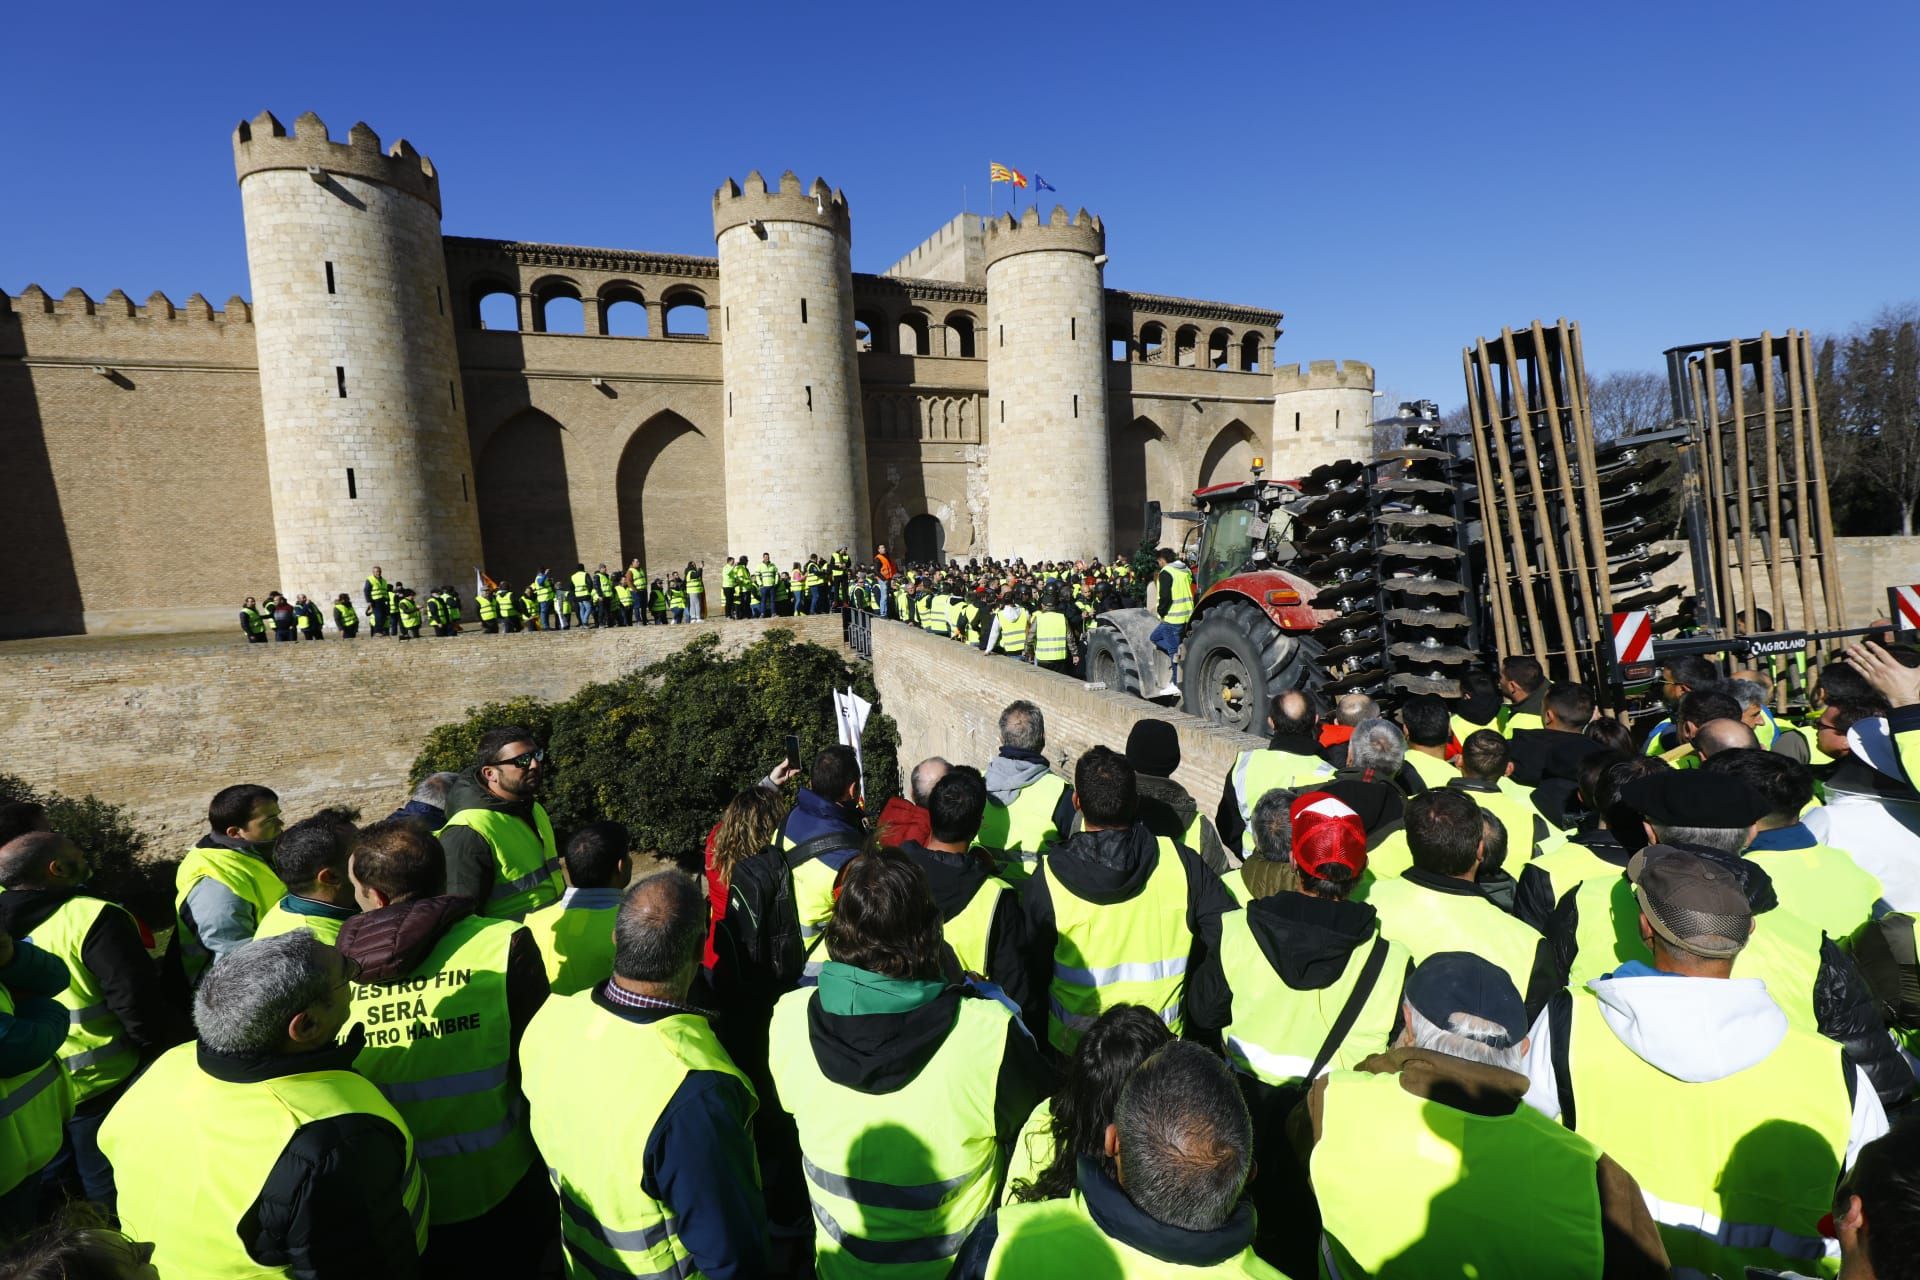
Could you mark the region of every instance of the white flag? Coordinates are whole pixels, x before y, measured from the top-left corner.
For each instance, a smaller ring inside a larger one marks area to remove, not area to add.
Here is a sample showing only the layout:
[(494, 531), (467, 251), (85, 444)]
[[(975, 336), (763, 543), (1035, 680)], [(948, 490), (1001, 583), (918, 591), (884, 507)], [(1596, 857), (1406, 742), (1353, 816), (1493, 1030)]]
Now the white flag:
[(833, 695), (839, 743), (852, 747), (862, 775), (861, 796), (864, 803), (864, 766), (861, 744), (864, 727), (872, 709), (872, 705), (851, 691), (834, 690)]

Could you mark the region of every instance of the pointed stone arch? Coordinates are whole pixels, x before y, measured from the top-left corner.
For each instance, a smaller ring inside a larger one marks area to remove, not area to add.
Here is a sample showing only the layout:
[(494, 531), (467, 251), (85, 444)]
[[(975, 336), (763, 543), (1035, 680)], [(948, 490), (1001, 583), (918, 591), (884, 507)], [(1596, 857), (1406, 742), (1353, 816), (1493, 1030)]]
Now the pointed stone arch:
[(542, 566), (570, 569), (579, 558), (569, 487), (564, 427), (540, 409), (526, 408), (506, 420), (489, 433), (475, 463), (475, 484), (486, 572), (523, 587)]
[(709, 577), (717, 577), (717, 561), (726, 549), (726, 511), (723, 458), (719, 442), (679, 414), (665, 409), (644, 422), (625, 443), (615, 475), (622, 562), (638, 555), (651, 574), (662, 575), (667, 568), (684, 566), (688, 561), (707, 561)]
[(1202, 459), (1197, 487), (1204, 488), (1217, 483), (1250, 479), (1252, 460), (1261, 453), (1257, 435), (1244, 423), (1235, 418), (1221, 428), (1211, 441)]

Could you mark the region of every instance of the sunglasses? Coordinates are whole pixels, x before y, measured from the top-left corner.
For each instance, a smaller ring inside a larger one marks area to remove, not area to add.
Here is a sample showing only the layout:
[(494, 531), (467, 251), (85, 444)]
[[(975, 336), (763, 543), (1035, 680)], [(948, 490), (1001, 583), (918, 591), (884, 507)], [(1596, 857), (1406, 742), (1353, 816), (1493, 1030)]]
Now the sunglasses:
[(492, 761), (492, 765), (500, 767), (514, 767), (524, 770), (534, 764), (544, 764), (546, 757), (546, 751), (542, 748), (514, 757)]

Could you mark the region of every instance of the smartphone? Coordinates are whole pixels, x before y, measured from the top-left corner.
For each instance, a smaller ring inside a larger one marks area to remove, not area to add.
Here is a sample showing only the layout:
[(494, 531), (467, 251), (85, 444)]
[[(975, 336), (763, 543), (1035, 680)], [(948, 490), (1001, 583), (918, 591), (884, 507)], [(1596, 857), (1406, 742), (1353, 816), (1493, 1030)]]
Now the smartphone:
[(787, 767), (797, 770), (800, 766), (800, 749), (798, 736), (793, 734), (787, 734), (784, 740)]

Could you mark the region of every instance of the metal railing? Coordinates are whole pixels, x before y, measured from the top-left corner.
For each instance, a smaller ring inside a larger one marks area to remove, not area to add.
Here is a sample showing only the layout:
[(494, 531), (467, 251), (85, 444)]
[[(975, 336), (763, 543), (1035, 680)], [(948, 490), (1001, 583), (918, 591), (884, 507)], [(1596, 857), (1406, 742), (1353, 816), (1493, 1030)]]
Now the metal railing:
[(878, 615), (868, 611), (848, 607), (842, 610), (845, 644), (863, 661), (872, 662), (872, 624)]

